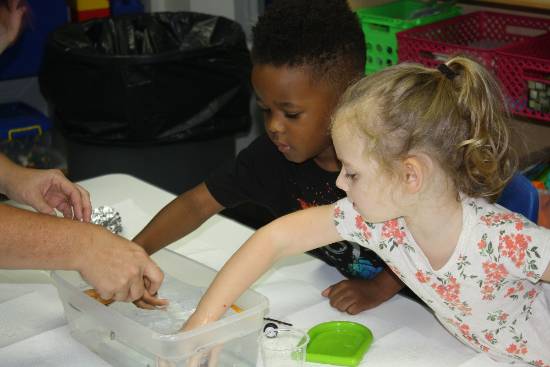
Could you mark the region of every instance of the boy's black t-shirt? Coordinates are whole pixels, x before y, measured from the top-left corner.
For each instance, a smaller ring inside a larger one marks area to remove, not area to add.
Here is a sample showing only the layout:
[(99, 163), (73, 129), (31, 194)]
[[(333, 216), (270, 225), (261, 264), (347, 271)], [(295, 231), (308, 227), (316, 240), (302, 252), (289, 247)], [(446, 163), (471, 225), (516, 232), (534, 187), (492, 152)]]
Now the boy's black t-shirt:
[[(215, 199), (226, 208), (231, 208), (243, 203), (250, 202), (266, 207), (277, 217), (309, 207), (330, 204), (345, 196), (344, 192), (335, 186), (338, 172), (329, 172), (322, 169), (312, 160), (297, 164), (289, 161), (277, 149), (265, 133), (239, 153), (235, 161), (215, 171), (205, 182), (208, 189)], [(349, 278), (371, 279), (383, 269), (385, 263), (373, 252), (352, 242), (343, 241), (309, 251), (310, 254), (335, 267), (345, 276)]]

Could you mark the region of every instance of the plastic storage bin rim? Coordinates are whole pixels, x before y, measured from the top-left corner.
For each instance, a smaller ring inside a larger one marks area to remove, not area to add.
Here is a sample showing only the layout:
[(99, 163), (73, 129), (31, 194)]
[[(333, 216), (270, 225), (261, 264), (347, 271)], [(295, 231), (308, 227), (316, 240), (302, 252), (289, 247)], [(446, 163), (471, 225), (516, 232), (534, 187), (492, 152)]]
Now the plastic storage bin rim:
[(524, 48), (529, 46), (534, 43), (535, 44), (541, 42), (541, 44), (547, 41), (546, 45), (550, 47), (550, 30), (548, 33), (537, 36), (527, 40), (520, 43), (515, 43), (504, 47), (495, 52), (502, 57), (520, 57), (523, 59), (527, 59), (538, 62), (545, 61), (550, 63), (550, 59), (542, 59), (539, 57), (528, 54), (523, 52)]
[[(527, 16), (521, 16), (512, 14), (487, 11), (477, 11), (471, 13), (460, 15), (437, 22), (416, 27), (406, 30), (397, 33), (398, 40), (405, 38), (405, 39), (410, 40), (424, 42), (428, 42), (445, 47), (458, 47), (462, 50), (470, 50), (481, 54), (494, 53), (500, 50), (519, 45), (526, 40), (520, 40), (511, 43), (504, 46), (493, 49), (482, 49), (460, 44), (422, 38), (414, 35), (421, 33), (427, 29), (443, 25), (448, 26), (459, 22), (463, 19), (478, 16), (489, 15), (518, 18), (534, 18)], [(549, 28), (550, 26), (550, 18), (549, 21)], [(525, 36), (531, 38), (533, 37)]]
[[(268, 301), (264, 296), (252, 290), (247, 290), (245, 294), (254, 294), (262, 298), (262, 302), (237, 314), (231, 315), (218, 321), (193, 330), (175, 335), (164, 335), (149, 329), (142, 325), (115, 312), (109, 312), (108, 307), (83, 294), (82, 290), (77, 289), (59, 275), (59, 271), (51, 271), (50, 275), (59, 293), (66, 296), (61, 299), (78, 312), (85, 312), (78, 308), (88, 309), (101, 315), (102, 319), (97, 319), (97, 323), (115, 331), (129, 341), (140, 344), (136, 339), (136, 335), (147, 335), (151, 337), (149, 345), (140, 345), (149, 352), (158, 356), (170, 360), (186, 358), (211, 347), (260, 331), (264, 315), (268, 307)], [(179, 353), (160, 355), (158, 353), (168, 352), (166, 344), (172, 345), (181, 344), (185, 341), (207, 333), (215, 331), (226, 324), (233, 323), (258, 317), (257, 327), (239, 328), (223, 337), (216, 338), (208, 343), (193, 348), (191, 353)], [(188, 261), (205, 269), (215, 272), (215, 270), (203, 264), (168, 249), (163, 250), (184, 258)], [(124, 328), (118, 329), (115, 325), (122, 323), (126, 324)]]
[[(442, 19), (442, 12), (435, 14), (412, 19), (401, 19), (369, 12), (375, 9), (383, 8), (395, 3), (402, 2), (418, 3), (418, 1), (408, 0), (399, 1), (399, 0), (393, 3), (385, 4), (373, 7), (363, 8), (356, 9), (361, 24), (378, 23), (399, 28), (409, 29), (412, 27), (424, 25), (426, 21)], [(455, 6), (444, 8), (449, 11), (451, 17), (460, 15), (461, 9)], [(445, 18), (444, 21), (450, 18)], [(433, 22), (428, 23), (433, 25)], [(370, 19), (365, 19), (367, 17)]]
[[(532, 56), (524, 50), (538, 46), (539, 42), (541, 46), (550, 45), (550, 32), (517, 44), (510, 45), (496, 52), (496, 64), (497, 74), (503, 85), (506, 98), (512, 98), (517, 97), (519, 89), (512, 87), (508, 79), (502, 76), (506, 73), (517, 71), (520, 78), (525, 84), (522, 90), (525, 98), (527, 95), (527, 81), (537, 81), (546, 84), (550, 84), (550, 79), (546, 79), (541, 76), (526, 76), (523, 71), (527, 69), (544, 73), (550, 73), (550, 58), (546, 59), (536, 56)], [(526, 106), (520, 108), (513, 105), (510, 110), (514, 115), (523, 116), (527, 118), (536, 119), (542, 122), (550, 123), (550, 114), (532, 109)], [(508, 69), (512, 64), (516, 70)]]

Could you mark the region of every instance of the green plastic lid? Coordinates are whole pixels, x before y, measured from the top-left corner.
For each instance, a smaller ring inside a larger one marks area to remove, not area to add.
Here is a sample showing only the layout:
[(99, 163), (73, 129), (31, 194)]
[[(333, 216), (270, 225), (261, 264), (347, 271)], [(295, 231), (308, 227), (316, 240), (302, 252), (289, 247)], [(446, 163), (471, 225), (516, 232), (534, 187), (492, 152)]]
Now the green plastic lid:
[(345, 321), (333, 321), (319, 324), (311, 328), (308, 332), (310, 339), (307, 349), (306, 361), (311, 362), (346, 366), (358, 366), (372, 343), (373, 337), (371, 330), (364, 326), (358, 323)]

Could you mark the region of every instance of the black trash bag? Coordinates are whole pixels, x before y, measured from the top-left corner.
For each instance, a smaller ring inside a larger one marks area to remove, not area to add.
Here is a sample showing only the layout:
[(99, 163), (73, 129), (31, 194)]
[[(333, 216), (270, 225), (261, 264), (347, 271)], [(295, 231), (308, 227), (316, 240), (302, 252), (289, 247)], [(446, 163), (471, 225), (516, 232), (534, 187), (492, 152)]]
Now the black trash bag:
[(251, 64), (244, 34), (239, 24), (226, 18), (190, 12), (136, 14), (65, 25), (52, 33), (47, 41), (44, 59), (39, 78), (41, 91), (52, 109), (55, 124), (67, 138), (98, 144), (138, 145), (210, 138), (245, 130), (250, 127), (249, 103), (250, 99), (250, 87), (249, 80)]

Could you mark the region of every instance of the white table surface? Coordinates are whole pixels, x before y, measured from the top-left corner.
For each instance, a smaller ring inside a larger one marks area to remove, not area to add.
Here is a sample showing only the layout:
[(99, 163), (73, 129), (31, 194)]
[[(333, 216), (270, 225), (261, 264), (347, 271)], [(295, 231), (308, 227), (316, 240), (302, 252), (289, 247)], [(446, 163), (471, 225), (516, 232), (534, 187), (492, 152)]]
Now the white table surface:
[[(430, 312), (415, 302), (398, 295), (378, 307), (355, 316), (336, 311), (320, 293), (325, 287), (343, 279), (334, 269), (307, 255), (301, 255), (283, 260), (258, 281), (254, 288), (268, 297), (270, 304), (269, 316), (293, 323), (295, 327), (307, 329), (321, 322), (339, 320), (347, 320), (362, 323), (372, 329), (375, 340), (360, 366), (380, 367), (385, 366), (442, 366), (451, 367), (499, 366), (484, 355), (476, 353), (453, 338), (437, 321)], [(106, 362), (71, 338), (55, 288), (49, 284), (48, 272), (28, 271), (0, 270), (0, 366), (110, 366)], [(123, 235), (131, 239), (163, 206), (173, 199), (174, 195), (128, 175), (112, 174), (80, 182), (91, 194), (93, 206), (107, 205), (119, 210), (123, 220)], [(201, 262), (218, 270), (227, 258), (253, 233), (251, 229), (217, 214), (192, 234), (170, 245), (170, 249)]]

